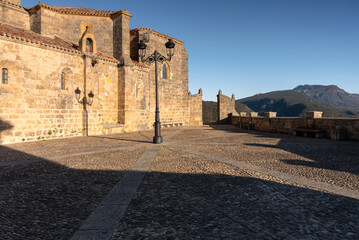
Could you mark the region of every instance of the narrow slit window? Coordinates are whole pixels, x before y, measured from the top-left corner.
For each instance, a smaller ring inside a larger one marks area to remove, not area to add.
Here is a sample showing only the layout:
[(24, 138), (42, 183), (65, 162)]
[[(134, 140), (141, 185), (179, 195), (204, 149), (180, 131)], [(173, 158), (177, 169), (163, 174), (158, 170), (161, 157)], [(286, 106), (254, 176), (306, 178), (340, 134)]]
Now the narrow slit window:
[(138, 98), (138, 86), (136, 82), (135, 87), (136, 98)]
[(167, 79), (167, 68), (165, 64), (163, 64), (162, 75), (162, 79)]
[(61, 73), (61, 90), (65, 90), (65, 74), (63, 73)]
[(5, 68), (3, 68), (2, 71), (2, 84), (8, 84), (8, 70)]

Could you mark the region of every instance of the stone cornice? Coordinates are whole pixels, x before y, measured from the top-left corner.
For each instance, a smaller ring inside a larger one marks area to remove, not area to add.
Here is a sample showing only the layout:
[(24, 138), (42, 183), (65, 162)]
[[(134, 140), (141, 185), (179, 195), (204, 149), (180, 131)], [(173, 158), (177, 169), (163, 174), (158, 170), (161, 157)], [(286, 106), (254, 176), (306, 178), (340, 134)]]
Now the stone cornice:
[[(39, 2), (39, 4), (31, 8), (24, 8), (31, 14), (32, 14), (42, 8), (58, 13), (72, 15), (96, 16), (101, 17), (109, 17), (114, 18), (118, 16), (123, 15), (130, 17), (132, 17), (132, 15), (127, 11), (129, 10), (112, 11), (108, 11), (92, 9), (87, 8), (71, 7), (63, 6), (65, 7), (53, 6), (49, 5)], [(1, 1), (6, 1), (4, 0), (0, 0)]]
[(2, 5), (6, 5), (8, 7), (21, 12), (26, 13), (28, 12), (26, 12), (24, 7), (20, 5), (18, 5), (14, 3), (9, 2), (5, 0), (0, 0), (0, 4)]
[(134, 66), (137, 66), (143, 68), (151, 68), (149, 66), (143, 63), (133, 60), (132, 61)]
[(15, 7), (23, 9), (24, 8), (20, 5), (6, 1), (7, 0), (0, 0), (0, 3), (4, 3)]
[(139, 27), (135, 29), (131, 29), (132, 32), (141, 31), (147, 31), (157, 36), (164, 38), (168, 40), (168, 39), (172, 39), (176, 44), (184, 45), (184, 42), (183, 42), (179, 40), (164, 34), (149, 28)]

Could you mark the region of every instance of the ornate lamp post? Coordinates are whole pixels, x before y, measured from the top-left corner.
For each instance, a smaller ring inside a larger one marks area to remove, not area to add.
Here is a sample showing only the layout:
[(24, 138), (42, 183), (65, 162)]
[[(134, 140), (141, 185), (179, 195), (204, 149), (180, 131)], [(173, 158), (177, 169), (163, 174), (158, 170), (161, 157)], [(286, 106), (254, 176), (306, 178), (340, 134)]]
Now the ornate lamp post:
[(87, 104), (91, 106), (93, 102), (94, 95), (91, 90), (89, 94), (88, 95), (89, 99), (88, 101), (85, 95), (82, 100), (80, 100), (81, 92), (81, 91), (77, 86), (77, 89), (75, 91), (76, 100), (80, 103), (83, 104)]
[(81, 100), (81, 91), (77, 86), (77, 89), (75, 91), (76, 100), (81, 104), (83, 104), (83, 108), (85, 112), (85, 133), (87, 137), (88, 135), (88, 114), (87, 110), (86, 105), (90, 105), (91, 106), (93, 102), (94, 95), (91, 90), (90, 93), (88, 95), (89, 99), (88, 100), (84, 94), (84, 96)]
[(146, 62), (147, 60), (150, 64), (155, 61), (155, 75), (156, 95), (156, 100), (155, 121), (155, 135), (152, 142), (158, 144), (163, 142), (163, 139), (161, 135), (161, 126), (159, 113), (160, 113), (159, 109), (158, 90), (157, 62), (171, 61), (171, 59), (174, 54), (174, 50), (175, 44), (172, 40), (173, 39), (169, 39), (167, 43), (165, 44), (167, 52), (167, 57), (161, 55), (156, 49), (153, 54), (152, 54), (146, 58), (145, 59), (146, 53), (146, 44), (141, 39), (139, 43), (138, 42), (139, 55), (141, 59), (142, 62)]

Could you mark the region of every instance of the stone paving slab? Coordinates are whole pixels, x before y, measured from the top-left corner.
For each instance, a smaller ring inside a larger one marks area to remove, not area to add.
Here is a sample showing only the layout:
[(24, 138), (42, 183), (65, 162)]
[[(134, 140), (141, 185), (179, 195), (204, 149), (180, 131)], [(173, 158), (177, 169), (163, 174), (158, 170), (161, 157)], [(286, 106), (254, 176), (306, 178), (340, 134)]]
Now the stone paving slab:
[(90, 230), (91, 235), (90, 239), (111, 239), (116, 227), (122, 218), (132, 198), (155, 157), (159, 149), (159, 145), (148, 148), (140, 158), (133, 165), (130, 172), (126, 173), (123, 177), (112, 189), (109, 193), (85, 221), (76, 233), (71, 238), (71, 240), (88, 240)]

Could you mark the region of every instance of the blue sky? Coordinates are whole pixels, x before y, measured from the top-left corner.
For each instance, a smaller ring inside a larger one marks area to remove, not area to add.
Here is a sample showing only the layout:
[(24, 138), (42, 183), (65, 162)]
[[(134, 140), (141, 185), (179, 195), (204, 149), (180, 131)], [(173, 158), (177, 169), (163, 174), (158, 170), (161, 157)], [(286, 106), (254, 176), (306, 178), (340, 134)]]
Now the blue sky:
[[(84, 7), (105, 10), (117, 10), (128, 9), (133, 16), (131, 20), (131, 28), (141, 27), (147, 27), (174, 37), (185, 42), (186, 49), (189, 54), (189, 88), (192, 93), (196, 93), (199, 88), (203, 88), (203, 100), (215, 100), (218, 90), (222, 89), (223, 94), (230, 96), (233, 92), (237, 99), (260, 93), (278, 90), (291, 89), (301, 84), (316, 84), (329, 85), (334, 84), (351, 93), (359, 93), (359, 0), (209, 0), (205, 1), (195, 0), (167, 1), (157, 0), (123, 0), (119, 1), (111, 0), (42, 0), (45, 4), (60, 6)], [(38, 1), (22, 0), (22, 5), (28, 7), (36, 5)]]

